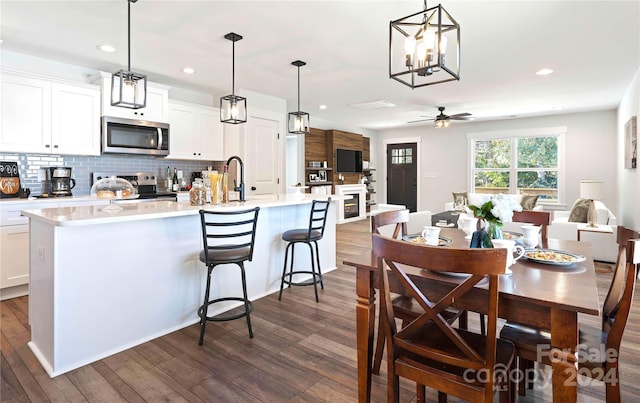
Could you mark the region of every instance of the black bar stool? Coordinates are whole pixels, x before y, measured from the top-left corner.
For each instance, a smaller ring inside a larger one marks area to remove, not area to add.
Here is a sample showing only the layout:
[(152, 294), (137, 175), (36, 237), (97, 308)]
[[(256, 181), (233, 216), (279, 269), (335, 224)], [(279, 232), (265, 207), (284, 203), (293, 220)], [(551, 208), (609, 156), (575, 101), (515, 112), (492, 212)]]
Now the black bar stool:
[[(285, 253), (285, 258), (279, 296), (279, 300), (281, 300), (284, 283), (288, 284), (288, 287), (295, 286), (303, 286), (314, 285), (316, 303), (319, 301), (317, 287), (318, 282), (324, 290), (317, 242), (323, 238), (327, 215), (331, 199), (329, 198), (325, 201), (313, 200), (311, 208), (309, 223), (308, 228), (288, 230), (282, 234), (282, 239), (288, 242)], [(294, 257), (294, 248), (296, 243), (303, 243), (307, 244), (310, 250), (311, 264), (311, 270), (293, 271)], [(313, 276), (308, 280), (300, 282), (293, 282), (293, 274), (310, 274)], [(289, 250), (291, 250), (291, 261), (289, 269), (289, 273), (286, 273)], [(315, 262), (314, 259), (314, 251), (311, 243), (315, 244)]]
[[(203, 305), (198, 309), (198, 314), (201, 318), (200, 323), (201, 328), (199, 340), (199, 345), (202, 345), (207, 321), (212, 321), (216, 322), (233, 320), (246, 316), (250, 339), (253, 338), (250, 316), (253, 306), (247, 295), (246, 279), (244, 266), (244, 262), (252, 260), (259, 207), (253, 209), (238, 211), (210, 211), (200, 210), (204, 250), (200, 254), (199, 259), (208, 266), (208, 273), (204, 301)], [(215, 267), (224, 264), (236, 264), (241, 270), (243, 293), (243, 297), (226, 297), (209, 300), (212, 272)], [(242, 301), (244, 305), (244, 310), (238, 314), (228, 315), (223, 314), (213, 317), (206, 316), (209, 305), (224, 301)]]

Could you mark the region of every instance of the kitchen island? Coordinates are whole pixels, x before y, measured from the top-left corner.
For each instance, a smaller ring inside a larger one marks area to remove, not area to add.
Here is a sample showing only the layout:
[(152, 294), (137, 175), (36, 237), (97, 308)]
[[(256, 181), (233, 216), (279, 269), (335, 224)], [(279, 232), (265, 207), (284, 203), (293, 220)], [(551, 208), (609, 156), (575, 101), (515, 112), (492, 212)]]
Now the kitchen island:
[[(207, 269), (197, 258), (202, 246), (199, 206), (167, 201), (121, 204), (123, 210), (115, 213), (102, 210), (106, 206), (86, 206), (22, 211), (30, 220), (30, 285), (29, 316), (31, 328), (30, 347), (49, 375), (53, 377), (198, 322), (197, 308), (203, 303)], [(251, 299), (259, 298), (279, 290), (285, 247), (280, 235), (289, 228), (307, 228), (311, 201), (327, 196), (272, 195), (216, 206), (206, 205), (204, 209), (239, 210), (260, 206), (253, 261), (246, 264), (248, 294)], [(326, 272), (336, 269), (336, 220), (335, 203), (331, 203), (324, 238), (319, 242), (322, 270)], [(242, 290), (237, 268), (221, 266), (212, 275), (212, 292), (222, 296), (238, 295)], [(295, 264), (303, 268), (309, 264), (308, 250), (299, 247)], [(220, 313), (237, 305), (228, 304), (210, 313)]]

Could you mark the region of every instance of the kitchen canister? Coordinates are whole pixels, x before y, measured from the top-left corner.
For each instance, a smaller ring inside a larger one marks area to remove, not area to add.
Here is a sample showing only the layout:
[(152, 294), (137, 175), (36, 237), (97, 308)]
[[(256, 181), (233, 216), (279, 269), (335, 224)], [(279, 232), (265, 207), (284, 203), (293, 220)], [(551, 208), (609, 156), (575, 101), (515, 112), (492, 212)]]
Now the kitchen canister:
[(19, 197), (20, 187), (20, 181), (17, 162), (0, 162), (0, 199), (7, 198), (14, 198)]

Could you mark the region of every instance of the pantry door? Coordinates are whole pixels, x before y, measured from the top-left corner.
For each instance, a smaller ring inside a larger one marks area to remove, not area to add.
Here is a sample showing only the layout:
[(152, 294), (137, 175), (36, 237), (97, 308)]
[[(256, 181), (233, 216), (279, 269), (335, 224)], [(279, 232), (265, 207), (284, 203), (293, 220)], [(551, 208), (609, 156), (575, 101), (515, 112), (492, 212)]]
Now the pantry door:
[(246, 157), (245, 166), (245, 195), (250, 196), (280, 193), (280, 175), (284, 167), (281, 149), (284, 143), (284, 138), (281, 134), (284, 126), (284, 120), (274, 116), (256, 113), (248, 116), (245, 134), (245, 153)]

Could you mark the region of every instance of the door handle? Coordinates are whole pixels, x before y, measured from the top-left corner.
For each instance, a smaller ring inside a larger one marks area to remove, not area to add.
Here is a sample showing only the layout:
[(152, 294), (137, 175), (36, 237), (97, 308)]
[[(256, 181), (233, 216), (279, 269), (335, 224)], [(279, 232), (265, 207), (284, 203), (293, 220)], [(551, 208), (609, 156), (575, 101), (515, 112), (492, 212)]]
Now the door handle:
[(251, 190), (254, 191), (257, 189), (255, 186), (251, 186)]

